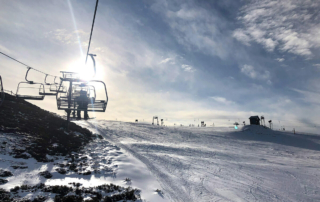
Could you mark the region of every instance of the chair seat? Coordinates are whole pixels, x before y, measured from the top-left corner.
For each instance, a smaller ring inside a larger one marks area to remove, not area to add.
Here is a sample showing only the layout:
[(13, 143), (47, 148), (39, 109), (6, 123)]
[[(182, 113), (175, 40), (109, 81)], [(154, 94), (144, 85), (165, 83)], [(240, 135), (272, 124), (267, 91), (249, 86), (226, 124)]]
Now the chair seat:
[(56, 96), (56, 93), (45, 93), (39, 92), (39, 95), (43, 95), (52, 96)]
[(17, 95), (15, 96), (22, 99), (35, 100), (43, 100), (44, 98), (44, 96), (36, 96), (22, 95)]

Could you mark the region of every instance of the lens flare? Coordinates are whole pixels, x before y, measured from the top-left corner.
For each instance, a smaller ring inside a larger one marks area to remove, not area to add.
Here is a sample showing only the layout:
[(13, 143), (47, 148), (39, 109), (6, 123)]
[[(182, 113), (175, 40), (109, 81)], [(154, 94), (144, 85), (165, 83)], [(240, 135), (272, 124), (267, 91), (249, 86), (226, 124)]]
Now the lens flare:
[(70, 11), (74, 26), (75, 31), (74, 32), (76, 33), (78, 41), (80, 52), (81, 57), (83, 57), (84, 54), (83, 53), (81, 42), (81, 41), (78, 31), (76, 21), (74, 15), (73, 8), (71, 3), (70, 0), (66, 1), (68, 2), (68, 4)]

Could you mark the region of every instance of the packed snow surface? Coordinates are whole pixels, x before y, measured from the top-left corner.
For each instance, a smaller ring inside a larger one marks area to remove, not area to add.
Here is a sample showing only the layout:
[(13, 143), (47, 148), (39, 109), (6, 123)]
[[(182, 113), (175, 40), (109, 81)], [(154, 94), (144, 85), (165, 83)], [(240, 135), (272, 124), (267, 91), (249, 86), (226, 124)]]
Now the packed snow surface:
[[(156, 178), (160, 185), (161, 192), (159, 194), (163, 200), (188, 202), (189, 201), (278, 201), (320, 201), (320, 135), (295, 134), (287, 132), (274, 131), (260, 126), (246, 126), (237, 130), (233, 128), (227, 128), (209, 127), (205, 128), (191, 127), (165, 127), (136, 123), (127, 123), (112, 121), (91, 121), (76, 122), (80, 125), (89, 128), (94, 132), (100, 134), (109, 141), (121, 148), (143, 163)], [(139, 178), (139, 173), (148, 172), (147, 170), (140, 170), (135, 177)]]

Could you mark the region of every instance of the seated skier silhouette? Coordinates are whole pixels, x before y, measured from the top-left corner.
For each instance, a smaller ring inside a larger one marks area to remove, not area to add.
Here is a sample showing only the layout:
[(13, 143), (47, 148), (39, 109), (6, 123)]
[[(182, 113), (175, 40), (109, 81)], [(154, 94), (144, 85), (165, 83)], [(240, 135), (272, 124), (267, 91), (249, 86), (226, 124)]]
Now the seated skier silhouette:
[(87, 110), (88, 108), (89, 99), (87, 95), (87, 91), (82, 90), (80, 91), (80, 95), (81, 96), (77, 97), (77, 105), (78, 103), (77, 112), (77, 120), (81, 120), (81, 111), (84, 111), (84, 119), (87, 120), (89, 118)]

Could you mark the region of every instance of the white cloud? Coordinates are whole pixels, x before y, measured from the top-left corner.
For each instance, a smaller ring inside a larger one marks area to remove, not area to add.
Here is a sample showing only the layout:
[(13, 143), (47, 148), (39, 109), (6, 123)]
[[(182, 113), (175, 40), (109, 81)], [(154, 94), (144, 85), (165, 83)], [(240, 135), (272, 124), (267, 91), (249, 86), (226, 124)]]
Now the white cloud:
[(273, 1), (265, 0), (259, 1), (250, 1), (250, 3), (242, 8), (238, 20), (242, 22), (245, 28), (237, 29), (233, 32), (233, 37), (244, 44), (248, 46), (252, 41), (262, 45), (267, 51), (273, 51), (277, 48), (279, 51), (288, 52), (308, 58), (313, 56), (312, 50), (315, 48), (320, 48), (320, 41), (319, 37), (320, 32), (319, 23), (320, 14), (317, 12), (320, 7), (320, 2), (308, 0), (304, 1), (294, 0), (275, 0)]
[(87, 46), (87, 42), (83, 42), (81, 43), (81, 38), (87, 37), (88, 33), (87, 33), (82, 30), (69, 31), (65, 29), (56, 29), (56, 30), (45, 33), (45, 37), (53, 39), (61, 43), (70, 45), (82, 43), (80, 44), (83, 46)]
[(189, 72), (194, 72), (195, 70), (192, 66), (183, 64), (181, 67), (184, 71)]
[(175, 62), (173, 58), (165, 58), (167, 59), (163, 59), (159, 64), (165, 64), (170, 62), (170, 64), (175, 64)]
[(241, 72), (250, 77), (253, 79), (255, 79), (257, 76), (257, 74), (254, 69), (253, 66), (248, 65), (244, 65), (241, 69)]
[(293, 102), (289, 99), (285, 99), (285, 103), (290, 103)]
[[(270, 72), (266, 70), (262, 71), (260, 71), (256, 70), (253, 66), (249, 65), (243, 65), (240, 69), (241, 72), (247, 76), (253, 79), (260, 79), (267, 80), (270, 78)], [(268, 83), (272, 82), (269, 80), (270, 82)]]
[(318, 67), (320, 68), (320, 64), (313, 64), (313, 66)]
[(210, 98), (219, 103), (226, 104), (234, 104), (234, 102), (232, 101), (230, 101), (223, 97), (213, 96), (214, 97), (210, 97)]
[[(159, 13), (163, 16), (164, 20), (170, 27), (174, 36), (175, 36), (178, 42), (186, 48), (193, 51), (199, 51), (205, 54), (217, 56), (224, 59), (228, 53), (227, 46), (228, 48), (228, 38), (223, 35), (219, 30), (220, 30), (218, 26), (222, 26), (223, 21), (216, 16), (212, 14), (209, 10), (203, 8), (196, 5), (191, 2), (185, 2), (181, 4), (175, 4), (171, 2), (161, 1), (157, 1), (152, 7), (153, 10)], [(178, 5), (178, 7), (174, 6)], [(174, 9), (171, 7), (175, 7)]]
[(296, 89), (291, 89), (299, 93), (304, 96), (301, 99), (308, 103), (316, 104), (320, 105), (320, 95), (317, 93), (307, 91)]
[(250, 46), (250, 43), (248, 43), (252, 40), (251, 39), (246, 33), (243, 29), (238, 29), (234, 31), (233, 36), (235, 38), (239, 41), (248, 46)]
[(263, 86), (255, 84), (252, 84), (252, 88), (256, 90), (259, 90), (260, 91), (264, 89)]
[(286, 59), (282, 58), (277, 58), (276, 60), (280, 62), (282, 62)]
[(272, 85), (272, 84), (271, 80), (268, 80), (267, 83), (268, 85)]

